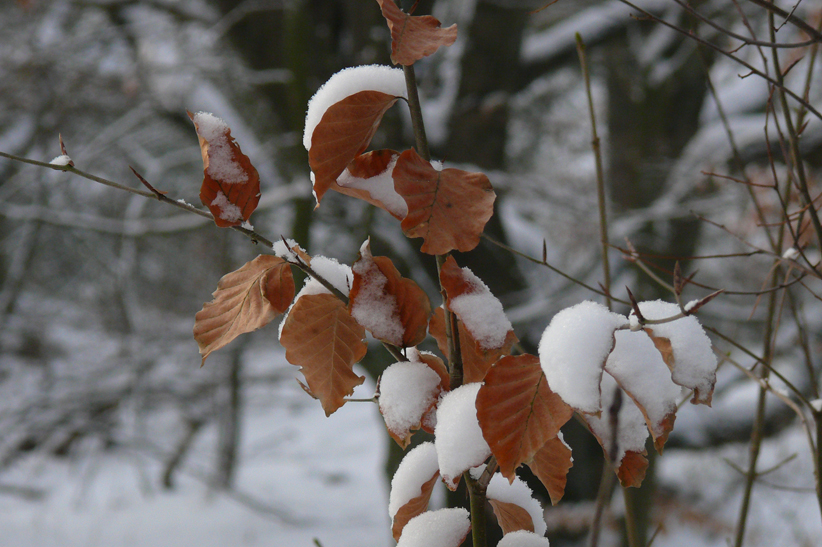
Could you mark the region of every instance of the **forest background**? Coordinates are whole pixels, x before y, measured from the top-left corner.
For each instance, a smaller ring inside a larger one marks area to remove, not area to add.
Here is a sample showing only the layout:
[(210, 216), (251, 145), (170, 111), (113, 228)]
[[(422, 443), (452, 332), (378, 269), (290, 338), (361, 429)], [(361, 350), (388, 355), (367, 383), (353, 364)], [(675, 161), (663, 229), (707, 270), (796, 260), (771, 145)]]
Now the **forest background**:
[[(499, 297), (525, 348), (532, 352), (555, 312), (596, 295), (586, 288), (602, 283), (595, 163), (588, 99), (574, 34), (585, 40), (607, 188), (614, 295), (628, 285), (640, 300), (666, 299), (675, 261), (703, 287), (686, 287), (687, 301), (718, 287), (727, 291), (699, 312), (724, 360), (711, 408), (684, 406), (663, 457), (652, 460), (651, 477), (635, 497), (655, 545), (723, 545), (734, 534), (744, 496), (752, 435), (765, 434), (749, 514), (747, 545), (817, 545), (821, 532), (813, 485), (813, 458), (796, 412), (734, 365), (761, 373), (750, 354), (763, 355), (808, 400), (818, 399), (820, 336), (819, 276), (782, 263), (784, 252), (797, 247), (816, 265), (820, 248), (809, 228), (795, 240), (787, 233), (771, 247), (786, 210), (796, 222), (801, 199), (782, 204), (770, 185), (795, 178), (789, 143), (774, 118), (783, 114), (768, 82), (733, 60), (617, 1), (560, 1), (534, 14), (543, 2), (466, 0), (458, 2), (420, 2), (417, 10), (459, 27), (459, 41), (416, 66), (432, 154), (449, 165), (487, 172), (499, 198), (481, 247), (460, 257)], [(215, 229), (208, 221), (72, 176), (0, 159), (0, 528), (7, 545), (309, 545), (316, 536), (326, 547), (391, 544), (386, 504), (388, 477), (398, 457), (373, 404), (350, 404), (328, 419), (301, 390), (270, 327), (213, 355), (203, 370), (191, 332), (193, 318), (222, 276), (258, 253), (235, 232)], [(58, 132), (78, 167), (113, 180), (134, 181), (129, 164), (172, 196), (197, 204), (203, 164), (187, 110), (212, 112), (225, 119), (262, 176), (262, 200), (252, 221), (259, 232), (293, 238), (310, 251), (351, 263), (368, 234), (374, 254), (387, 255), (432, 296), (438, 293), (435, 268), (382, 212), (341, 196), (329, 196), (315, 212), (302, 136), (306, 101), (332, 74), (350, 65), (391, 63), (388, 30), (377, 6), (356, 1), (34, 1), (10, 3), (0, 11), (0, 151), (45, 161), (59, 154)], [(709, 1), (694, 3), (703, 20), (675, 0), (645, 0), (638, 5), (654, 16), (709, 40), (768, 74), (775, 74), (770, 54), (734, 39), (721, 29), (768, 41), (768, 11), (757, 2)], [(590, 521), (602, 468), (602, 449), (574, 422), (564, 431), (575, 457), (564, 501), (545, 512), (553, 545), (581, 544)], [(780, 50), (787, 86), (813, 106), (822, 103), (815, 46)], [(822, 141), (820, 119), (802, 118), (801, 155), (813, 197)], [(374, 148), (405, 146), (411, 123), (393, 108), (375, 137)], [(619, 544), (620, 496), (609, 510), (606, 540)], [(822, 18), (819, 8), (801, 1), (792, 13), (815, 28)], [(780, 42), (809, 40), (795, 25), (780, 26)], [(365, 370), (380, 371), (390, 362), (386, 360), (362, 363)], [(640, 257), (627, 261), (628, 238)], [(373, 374), (362, 395), (374, 393)], [(777, 293), (776, 314), (766, 300)]]

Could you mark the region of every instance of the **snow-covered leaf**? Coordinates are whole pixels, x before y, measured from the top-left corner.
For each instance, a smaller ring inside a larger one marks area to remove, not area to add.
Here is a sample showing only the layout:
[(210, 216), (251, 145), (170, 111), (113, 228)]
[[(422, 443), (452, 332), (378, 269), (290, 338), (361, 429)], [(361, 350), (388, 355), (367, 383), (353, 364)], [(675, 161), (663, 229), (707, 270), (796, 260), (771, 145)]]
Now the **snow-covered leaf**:
[(476, 407), (476, 396), (482, 384), (472, 383), (463, 385), (445, 395), (440, 402), (437, 411), (437, 423), (435, 431), (435, 442), (440, 472), (446, 484), (451, 490), (455, 490), (461, 474), (468, 469), (482, 464), (491, 453), (489, 446), (484, 439), (477, 420)]
[(225, 346), (241, 334), (253, 331), (267, 324), (279, 314), (285, 312), (294, 297), (295, 288), (290, 266), (280, 258), (268, 255), (260, 255), (237, 270), (222, 277), (219, 282), (212, 301), (205, 304), (195, 317), (194, 336), (199, 346), (203, 361), (214, 351)]
[(497, 547), (550, 547), (548, 539), (535, 533), (523, 530), (506, 533), (501, 540), (497, 543)]
[(453, 44), (457, 36), (457, 28), (456, 24), (443, 29), (439, 20), (430, 15), (422, 16), (410, 16), (399, 9), (393, 0), (377, 0), (391, 32), (392, 40), (392, 48), (391, 59), (394, 64), (411, 65), (418, 60), (435, 52), (439, 47)]
[(389, 366), (383, 373), (380, 380), (379, 408), (391, 437), (403, 448), (407, 447), (411, 439), (411, 430), (419, 428), (424, 416), (435, 404), (441, 391), (441, 377), (424, 362), (402, 361)]
[(560, 429), (572, 416), (573, 410), (549, 389), (537, 356), (532, 355), (505, 356), (491, 367), (477, 396), (477, 417), (484, 436), (499, 464), (502, 475), (510, 481), (515, 479), (515, 472), (519, 465), (532, 459), (548, 440), (556, 436)]
[(471, 525), (468, 511), (463, 508), (446, 508), (435, 511), (429, 511), (416, 516), (407, 523), (399, 540), (396, 547), (458, 547), (471, 529)]
[(602, 407), (600, 403), (600, 383), (605, 362), (614, 345), (614, 330), (628, 324), (627, 318), (612, 312), (600, 304), (590, 301), (586, 301), (558, 312), (543, 333), (539, 346), (539, 358), (550, 388), (566, 402), (580, 412), (597, 415)]
[(232, 137), (230, 130), (225, 121), (209, 113), (201, 112), (194, 114), (187, 113), (193, 122), (197, 133), (204, 165), (204, 178), (200, 193), (200, 199), (210, 210), (218, 227), (238, 226), (247, 221), (257, 206), (260, 198), (260, 186), (259, 175), (247, 156), (242, 153), (239, 146)]
[(488, 499), (494, 509), (498, 521), (504, 533), (520, 530), (527, 530), (541, 535), (545, 534), (547, 527), (543, 517), (543, 510), (539, 502), (533, 498), (533, 492), (521, 479), (516, 478), (510, 484), (501, 474), (495, 474), (490, 481), (486, 493)]
[(401, 225), (404, 233), (411, 238), (420, 237), (424, 239), (421, 251), (428, 254), (439, 255), (455, 250), (464, 252), (474, 249), (478, 244), (485, 225), (493, 213), (493, 205), (496, 196), (486, 175), (479, 173), (473, 173), (451, 168), (442, 170), (436, 169), (412, 148), (401, 153), (393, 172), (395, 190), (406, 200), (408, 212)]
[(353, 266), (354, 279), (350, 294), (349, 310), (352, 316), (377, 339), (401, 347), (412, 347), (423, 341), (426, 337), (431, 308), (427, 295), (413, 280), (402, 277), (388, 257), (372, 257), (368, 240), (360, 248), (360, 256)]
[(345, 403), (345, 397), (351, 395), (355, 387), (363, 383), (365, 378), (353, 373), (352, 366), (364, 357), (368, 347), (364, 341), (365, 331), (349, 314), (342, 301), (329, 293), (305, 294), (299, 296), (289, 311), (281, 330), (280, 341), (285, 349), (288, 362), (301, 368), (311, 392), (320, 399), (327, 416), (333, 413)]
[(400, 221), (405, 217), (408, 211), (406, 201), (394, 190), (393, 170), (399, 156), (398, 152), (391, 150), (375, 150), (356, 156), (339, 176), (331, 188), (339, 193), (360, 199), (385, 210)]
[(407, 522), (427, 510), (431, 494), (439, 474), (435, 445), (429, 441), (415, 447), (405, 455), (392, 479), (388, 505), (389, 515), (392, 520), (392, 533), (395, 540), (399, 538)]

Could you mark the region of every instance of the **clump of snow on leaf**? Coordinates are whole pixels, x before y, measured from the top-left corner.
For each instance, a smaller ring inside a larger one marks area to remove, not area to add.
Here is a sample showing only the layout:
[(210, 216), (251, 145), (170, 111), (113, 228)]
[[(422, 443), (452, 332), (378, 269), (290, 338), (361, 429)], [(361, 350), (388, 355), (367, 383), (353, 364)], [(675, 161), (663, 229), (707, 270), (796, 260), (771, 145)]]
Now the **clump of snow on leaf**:
[(371, 332), (377, 339), (385, 341), (397, 346), (402, 346), (404, 330), (400, 317), (398, 304), (396, 298), (384, 290), (388, 280), (373, 260), (369, 246), (369, 240), (366, 240), (360, 248), (360, 258), (354, 265), (352, 269), (361, 279), (360, 291), (350, 311), (353, 318), (362, 326)]
[(470, 383), (462, 386), (446, 394), (440, 402), (436, 414), (435, 444), (437, 451), (440, 471), (447, 485), (453, 490), (460, 475), (469, 468), (480, 465), (491, 453), (489, 446), (483, 436), (477, 418), (476, 399), (481, 383)]
[(348, 68), (334, 74), (315, 94), (309, 102), (306, 116), (303, 143), (306, 150), (310, 150), (313, 133), (325, 113), (331, 106), (360, 91), (373, 90), (397, 97), (407, 98), (407, 91), (403, 70), (381, 65), (367, 65)]
[[(314, 271), (318, 275), (327, 281), (335, 288), (347, 295), (353, 280), (353, 274), (351, 269), (348, 265), (340, 264), (336, 259), (320, 256), (316, 256), (311, 259), (311, 267)], [(312, 277), (307, 277), (303, 287), (296, 296), (291, 305), (284, 315), (279, 327), (279, 332), (278, 337), (282, 338), (282, 331), (289, 313), (291, 309), (301, 296), (319, 294), (330, 294), (330, 291), (321, 283)]]
[[(630, 450), (641, 453), (645, 451), (645, 443), (648, 436), (648, 430), (644, 417), (639, 409), (628, 396), (623, 394), (621, 404), (617, 417), (617, 434), (616, 438), (617, 448), (616, 457), (613, 463), (615, 469), (619, 467), (626, 452)], [(586, 415), (584, 417), (592, 431), (597, 437), (608, 454), (612, 453), (612, 448), (615, 441), (612, 428), (611, 419), (608, 410), (612, 405), (620, 387), (610, 375), (604, 374), (601, 381), (603, 411), (600, 417)]]
[(468, 510), (461, 508), (447, 508), (434, 511), (425, 512), (411, 519), (405, 526), (396, 547), (458, 547), (471, 528)]
[(451, 311), (457, 314), (467, 329), (484, 350), (490, 350), (502, 347), (512, 326), (505, 314), (502, 305), (480, 278), (475, 275), (466, 267), (462, 268), (465, 282), (471, 286), (471, 290), (448, 300)]
[(401, 507), (413, 499), (421, 495), (421, 486), (438, 472), (437, 452), (433, 443), (425, 442), (410, 450), (401, 461), (392, 479), (388, 506), (389, 516), (393, 519)]
[(400, 155), (394, 155), (383, 172), (368, 178), (361, 178), (353, 176), (349, 170), (345, 169), (337, 179), (337, 184), (342, 187), (367, 191), (373, 200), (383, 204), (388, 212), (400, 219), (405, 217), (408, 213), (408, 206), (404, 198), (397, 193), (394, 187), (393, 172)]
[(558, 312), (544, 332), (539, 345), (539, 358), (549, 386), (557, 394), (569, 405), (582, 412), (594, 414), (600, 411), (600, 384), (604, 363), (613, 346), (614, 340), (613, 334), (615, 330), (628, 324), (627, 318), (612, 312), (603, 306), (591, 301), (586, 301)]
[(51, 165), (62, 166), (73, 165), (72, 159), (67, 155), (63, 154), (54, 158), (49, 162)]
[[(710, 404), (713, 390), (716, 380), (717, 359), (712, 349), (712, 344), (696, 317), (691, 315), (670, 322), (651, 325), (654, 335), (669, 339), (675, 363), (671, 372), (673, 380), (676, 384), (695, 390), (694, 402)], [(647, 319), (662, 319), (675, 316), (681, 312), (678, 305), (658, 300), (638, 303), (641, 313)]]
[(209, 164), (206, 172), (212, 179), (229, 184), (243, 183), (248, 181), (248, 175), (239, 163), (234, 160), (233, 152), (229, 142), (229, 127), (226, 122), (210, 113), (198, 112), (193, 116), (193, 120), (197, 127), (197, 132), (208, 144), (208, 150)]
[(509, 483), (500, 473), (496, 473), (489, 482), (486, 494), (488, 498), (502, 502), (511, 503), (516, 505), (526, 510), (532, 518), (534, 531), (541, 536), (545, 534), (547, 527), (543, 515), (543, 510), (539, 502), (533, 498), (533, 493), (530, 487), (518, 477), (514, 479), (513, 483)]
[(302, 250), (298, 243), (292, 239), (286, 239), (285, 241), (281, 240), (275, 241), (272, 246), (272, 248), (276, 256), (290, 262), (299, 262), (296, 254), (293, 249), (298, 248)]
[(220, 218), (229, 222), (235, 222), (243, 219), (242, 211), (238, 206), (230, 202), (222, 191), (218, 191), (216, 196), (211, 205), (220, 209)]
[(550, 547), (549, 540), (546, 538), (529, 531), (523, 530), (518, 530), (504, 535), (502, 539), (497, 543), (497, 547)]
[(397, 436), (402, 437), (412, 428), (419, 426), (424, 414), (436, 400), (439, 390), (440, 376), (426, 364), (421, 362), (404, 361), (393, 364), (384, 371), (381, 377), (380, 384), (379, 406), (388, 429)]
[(667, 415), (675, 413), (681, 390), (671, 379), (671, 373), (650, 338), (644, 331), (634, 332), (622, 330), (614, 333), (616, 344), (614, 349), (608, 357), (605, 370), (615, 378), (625, 390), (629, 392), (646, 411), (650, 428), (656, 437), (662, 434), (661, 424)]

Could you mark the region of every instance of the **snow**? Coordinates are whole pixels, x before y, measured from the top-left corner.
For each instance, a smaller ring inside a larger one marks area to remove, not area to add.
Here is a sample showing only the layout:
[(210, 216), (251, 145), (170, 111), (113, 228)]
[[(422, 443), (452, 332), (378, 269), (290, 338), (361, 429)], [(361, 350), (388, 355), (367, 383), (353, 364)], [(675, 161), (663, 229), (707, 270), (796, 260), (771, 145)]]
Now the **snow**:
[(229, 222), (236, 222), (243, 219), (242, 211), (238, 206), (230, 202), (222, 191), (218, 191), (216, 197), (211, 203), (212, 207), (217, 207), (220, 211), (220, 218)]
[[(631, 451), (643, 453), (645, 449), (645, 442), (648, 436), (648, 430), (642, 413), (629, 397), (623, 393), (620, 409), (617, 415), (617, 452), (614, 467), (618, 468), (626, 452)], [(616, 382), (610, 375), (604, 374), (601, 382), (603, 414), (599, 417), (587, 415), (583, 415), (592, 431), (598, 438), (609, 455), (614, 442), (614, 437), (608, 410), (613, 403), (616, 392), (619, 388)]]
[(501, 540), (497, 543), (497, 547), (550, 547), (549, 540), (546, 538), (529, 531), (523, 530), (506, 533)]
[(407, 98), (407, 92), (403, 70), (381, 65), (366, 65), (347, 68), (333, 75), (314, 95), (309, 102), (306, 116), (303, 143), (306, 150), (310, 150), (313, 133), (328, 108), (350, 96), (362, 91), (369, 90), (378, 91), (392, 96)]
[(535, 533), (541, 536), (545, 534), (547, 527), (543, 515), (543, 510), (540, 504), (533, 496), (533, 492), (527, 484), (518, 477), (514, 479), (513, 483), (509, 483), (500, 473), (496, 473), (488, 484), (487, 493), (488, 498), (503, 502), (515, 504), (526, 510), (532, 518)]
[(783, 253), (782, 258), (788, 260), (795, 260), (800, 256), (800, 252), (795, 248), (794, 247), (790, 247)]
[(193, 116), (193, 120), (196, 125), (198, 134), (208, 143), (208, 165), (206, 172), (211, 178), (225, 184), (233, 184), (244, 183), (248, 181), (248, 175), (234, 158), (234, 152), (232, 148), (229, 134), (230, 130), (225, 121), (209, 113), (199, 112)]
[(360, 257), (354, 264), (352, 269), (355, 274), (360, 277), (361, 282), (357, 296), (352, 302), (350, 312), (353, 318), (376, 338), (399, 347), (403, 346), (403, 337), (405, 330), (401, 321), (399, 308), (396, 297), (385, 290), (388, 280), (374, 261), (369, 248), (369, 240), (365, 240), (360, 249)]
[(461, 474), (470, 468), (482, 464), (491, 453), (490, 449), (482, 434), (477, 418), (475, 403), (477, 394), (481, 386), (481, 383), (470, 383), (459, 387), (445, 395), (440, 402), (437, 411), (437, 423), (435, 431), (435, 442), (441, 474), (449, 488), (454, 489)]
[(396, 363), (388, 367), (382, 374), (379, 386), (379, 407), (388, 429), (402, 439), (410, 429), (419, 427), (424, 414), (436, 400), (439, 392), (440, 376), (426, 364), (421, 362), (406, 361)]
[(284, 241), (282, 240), (275, 241), (272, 245), (272, 249), (277, 257), (281, 258), (289, 262), (296, 263), (300, 262), (296, 254), (292, 249), (296, 248), (300, 248), (299, 244), (294, 240), (289, 238)]
[(388, 506), (389, 515), (392, 520), (400, 509), (411, 500), (421, 495), (421, 486), (439, 471), (436, 448), (432, 442), (425, 442), (415, 447), (406, 454), (398, 467), (392, 480)]
[(813, 409), (817, 412), (822, 412), (822, 399), (815, 399), (811, 401), (810, 400), (810, 404)]
[[(351, 268), (347, 265), (341, 264), (335, 259), (322, 256), (316, 256), (311, 259), (311, 267), (315, 273), (327, 281), (334, 287), (347, 295), (350, 287), (353, 281), (353, 274)], [(321, 283), (312, 277), (307, 277), (303, 288), (299, 291), (291, 305), (284, 315), (279, 326), (278, 340), (282, 335), (282, 331), (291, 308), (295, 305), (299, 298), (306, 295), (323, 294), (331, 294), (329, 290)], [(286, 252), (285, 245), (282, 245), (281, 251)], [(275, 242), (275, 251), (279, 248)]]
[(72, 159), (67, 155), (63, 154), (52, 159), (49, 163), (52, 165), (61, 166), (73, 165)]
[(670, 371), (650, 338), (644, 331), (636, 332), (622, 330), (615, 332), (616, 346), (608, 357), (605, 368), (630, 395), (644, 408), (647, 415), (649, 428), (655, 437), (663, 433), (662, 422), (665, 417), (676, 412), (678, 400), (681, 396), (681, 388), (672, 381)]
[(490, 350), (502, 347), (509, 332), (513, 327), (505, 314), (501, 303), (491, 292), (484, 282), (475, 275), (466, 267), (462, 268), (464, 280), (471, 287), (465, 293), (449, 299), (449, 307), (451, 311), (457, 314), (468, 331), (484, 350)]
[(470, 528), (469, 512), (463, 508), (447, 508), (434, 511), (425, 512), (410, 520), (406, 525), (396, 547), (458, 547), (462, 540), (467, 534)]
[(344, 170), (337, 179), (337, 184), (342, 187), (367, 191), (372, 199), (384, 205), (387, 211), (396, 217), (402, 219), (407, 215), (408, 211), (407, 203), (404, 198), (397, 193), (394, 188), (393, 174), (399, 155), (394, 155), (383, 172), (372, 177), (365, 179), (353, 176), (348, 169)]
[(613, 333), (618, 328), (625, 327), (628, 323), (627, 318), (612, 312), (600, 304), (590, 301), (586, 301), (558, 312), (543, 333), (539, 346), (540, 361), (550, 388), (568, 404), (581, 412), (595, 414), (600, 411), (600, 380), (606, 359), (613, 346), (614, 340)]
[[(650, 326), (656, 336), (664, 337), (670, 339), (675, 362), (672, 372), (673, 381), (677, 384), (695, 390), (694, 401), (710, 405), (711, 396), (716, 379), (717, 360), (712, 348), (712, 343), (705, 333), (696, 317), (691, 315), (671, 322)], [(647, 319), (661, 319), (675, 316), (680, 313), (678, 305), (658, 300), (638, 303), (641, 313)]]

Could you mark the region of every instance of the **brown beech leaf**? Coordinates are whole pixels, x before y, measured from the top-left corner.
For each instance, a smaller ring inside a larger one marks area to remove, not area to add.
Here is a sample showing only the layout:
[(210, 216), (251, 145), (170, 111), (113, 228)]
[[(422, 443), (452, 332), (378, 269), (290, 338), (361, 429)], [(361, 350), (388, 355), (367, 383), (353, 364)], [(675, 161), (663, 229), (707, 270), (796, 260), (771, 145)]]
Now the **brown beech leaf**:
[(493, 214), (493, 204), (496, 197), (487, 176), (481, 173), (473, 173), (451, 168), (439, 171), (417, 154), (415, 150), (409, 149), (401, 153), (393, 172), (395, 189), (406, 201), (409, 212), (400, 225), (407, 237), (423, 237), (422, 252), (434, 255), (445, 254), (453, 250), (470, 251), (478, 245), (484, 226)]
[(492, 507), (498, 523), (504, 534), (520, 530), (524, 530), (534, 532), (534, 526), (532, 517), (527, 510), (516, 504), (488, 498), (488, 501)]
[(407, 215), (407, 206), (404, 199), (394, 190), (393, 167), (399, 155), (397, 151), (384, 149), (372, 151), (356, 156), (337, 178), (331, 189), (343, 194), (363, 200), (386, 211), (400, 221)]
[(439, 20), (430, 15), (424, 16), (410, 16), (399, 9), (393, 0), (377, 0), (391, 32), (392, 40), (392, 48), (391, 59), (394, 64), (411, 65), (416, 61), (435, 52), (439, 47), (452, 45), (457, 38), (457, 28), (456, 24), (443, 29)]
[(336, 103), (327, 109), (312, 134), (309, 156), (309, 163), (314, 176), (314, 189), (318, 205), (326, 192), (335, 185), (337, 179), (350, 163), (367, 148), (384, 114), (396, 101), (397, 97), (377, 91), (367, 90), (355, 93)]
[(194, 114), (187, 112), (197, 131), (204, 167), (204, 178), (200, 193), (200, 199), (210, 210), (218, 227), (238, 226), (249, 219), (258, 204), (260, 197), (260, 184), (259, 175), (247, 156), (242, 153), (239, 146), (231, 135), (230, 129), (224, 121), (210, 114), (201, 112)]
[[(516, 341), (516, 336), (511, 332), (506, 338), (505, 342), (501, 348), (489, 351), (482, 350), (467, 330), (462, 322), (458, 321), (458, 328), (463, 371), (463, 383), (482, 382), (491, 366), (501, 357), (510, 353), (511, 349)], [(445, 333), (444, 312), (441, 307), (436, 307), (429, 323), (429, 332), (435, 339), (441, 352), (446, 355), (448, 354), (446, 334)]]
[(528, 467), (541, 481), (548, 491), (553, 505), (557, 504), (563, 496), (567, 480), (567, 474), (573, 464), (572, 451), (558, 435), (547, 441), (534, 455), (532, 459), (527, 462)]
[(640, 487), (645, 477), (648, 465), (648, 461), (645, 456), (646, 452), (628, 451), (624, 455), (617, 473), (620, 482), (623, 487)]
[(492, 366), (485, 377), (484, 383), (478, 392), (476, 404), (478, 420), (485, 439), (500, 466), (500, 473), (512, 483), (519, 465), (532, 459), (548, 440), (556, 436), (560, 429), (572, 416), (574, 410), (562, 401), (548, 386), (538, 358), (532, 355), (504, 356)]
[(194, 336), (198, 344), (203, 363), (212, 352), (225, 346), (241, 334), (253, 331), (267, 324), (279, 314), (284, 313), (294, 298), (295, 288), (290, 266), (282, 259), (269, 255), (260, 255), (237, 270), (226, 275), (220, 279), (212, 301), (205, 304), (195, 317)]
[(392, 527), (392, 533), (395, 540), (399, 540), (403, 529), (409, 520), (421, 514), (427, 510), (433, 489), (439, 476), (439, 472), (436, 472), (431, 478), (421, 485), (421, 494), (408, 502), (399, 509), (393, 518)]
[(668, 366), (669, 370), (673, 371), (675, 365), (675, 361), (671, 341), (667, 338), (656, 336), (651, 328), (644, 328), (643, 330), (648, 334), (661, 356), (664, 363)]
[(312, 393), (319, 398), (326, 415), (330, 415), (345, 403), (345, 397), (351, 395), (355, 387), (363, 383), (366, 378), (356, 375), (352, 370), (353, 365), (366, 355), (367, 345), (363, 340), (365, 331), (348, 313), (343, 302), (331, 294), (324, 293), (300, 296), (287, 315), (280, 339), (281, 343), (286, 350), (286, 359), (293, 365), (300, 366)]
[(431, 310), (430, 302), (424, 291), (412, 280), (402, 276), (388, 257), (372, 256), (368, 240), (361, 248), (359, 257), (352, 267), (354, 277), (349, 297), (349, 310), (351, 316), (378, 339), (400, 347), (412, 347), (422, 342), (426, 337)]

